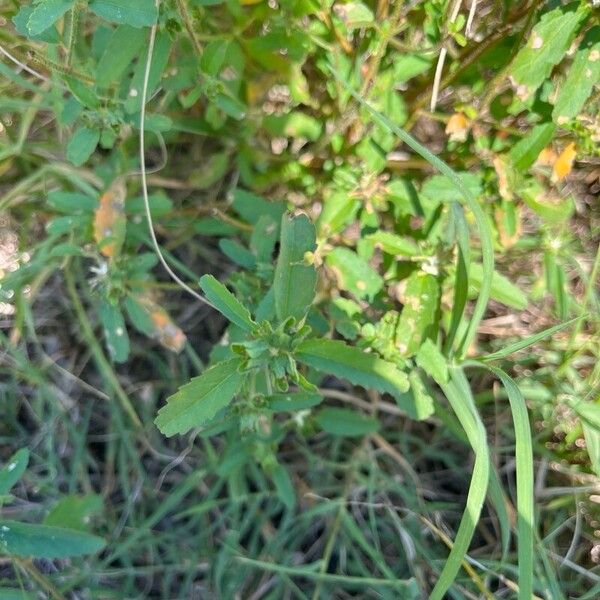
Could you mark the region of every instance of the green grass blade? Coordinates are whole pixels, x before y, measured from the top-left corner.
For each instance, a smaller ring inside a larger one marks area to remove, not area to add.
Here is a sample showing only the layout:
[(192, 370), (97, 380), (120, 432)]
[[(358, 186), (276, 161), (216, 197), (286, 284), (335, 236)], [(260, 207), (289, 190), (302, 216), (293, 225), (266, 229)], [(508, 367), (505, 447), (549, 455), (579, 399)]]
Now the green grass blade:
[(445, 352), (448, 356), (451, 353), (455, 338), (460, 327), (468, 298), (468, 272), (470, 261), (469, 237), (468, 226), (462, 207), (458, 203), (454, 202), (451, 206), (452, 214), (454, 219), (456, 236), (458, 247), (458, 254), (456, 268), (454, 301), (452, 307), (451, 320), (445, 343)]
[(467, 385), (467, 396), (465, 397), (464, 375), (460, 369), (456, 368), (451, 371), (451, 380), (447, 383), (439, 382), (445, 394), (467, 435), (469, 442), (475, 453), (475, 460), (465, 508), (452, 548), (436, 584), (430, 595), (430, 600), (442, 600), (455, 579), (467, 552), (475, 530), (486, 496), (489, 479), (490, 460), (485, 429), (480, 417), (474, 410), (474, 403)]
[(481, 246), (483, 276), (480, 290), (468, 328), (459, 346), (458, 355), (464, 356), (476, 334), (478, 326), (485, 312), (489, 298), (494, 268), (494, 259), (493, 244), (491, 228), (486, 215), (480, 206), (477, 200), (451, 167), (435, 155), (413, 137), (405, 130), (393, 123), (383, 114), (378, 111), (366, 101), (347, 84), (335, 69), (328, 67), (333, 75), (362, 107), (364, 107), (381, 126), (394, 134), (449, 179), (461, 194), (474, 216), (478, 227)]
[(481, 365), (477, 363), (468, 363), (472, 365), (483, 366), (493, 373), (502, 383), (507, 393), (511, 409), (515, 433), (516, 476), (517, 490), (517, 510), (518, 514), (517, 527), (519, 590), (519, 600), (529, 600), (533, 595), (533, 556), (534, 534), (534, 479), (532, 442), (530, 426), (525, 400), (515, 381), (502, 370), (490, 365)]
[(481, 357), (480, 360), (488, 361), (501, 359), (530, 346), (547, 337), (551, 336), (560, 331), (570, 326), (570, 325), (583, 318), (584, 317), (577, 317), (568, 321), (546, 329), (507, 346), (499, 351)]

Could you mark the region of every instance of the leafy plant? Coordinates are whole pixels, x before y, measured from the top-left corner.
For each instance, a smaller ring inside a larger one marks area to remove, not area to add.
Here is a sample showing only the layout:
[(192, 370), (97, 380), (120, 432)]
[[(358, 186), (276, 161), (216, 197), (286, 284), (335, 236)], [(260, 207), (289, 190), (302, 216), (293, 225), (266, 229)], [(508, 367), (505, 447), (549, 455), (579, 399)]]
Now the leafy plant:
[[(41, 462), (27, 472), (27, 451), (19, 450), (0, 473), (0, 495), (20, 484), (24, 498), (62, 497), (40, 524), (14, 501), (0, 531), (11, 564), (0, 575), (11, 587), (50, 595), (187, 597), (344, 597), (354, 591), (368, 598), (535, 597), (597, 596), (596, 476), (600, 476), (597, 390), (600, 383), (597, 348), (599, 255), (595, 245), (600, 31), (594, 2), (303, 1), (203, 0), (36, 0), (2, 5), (0, 41), (0, 309), (1, 435), (15, 451), (27, 442)], [(105, 501), (109, 547), (87, 530)], [(55, 570), (38, 568), (29, 558), (61, 561)], [(533, 457), (540, 466), (533, 495)]]

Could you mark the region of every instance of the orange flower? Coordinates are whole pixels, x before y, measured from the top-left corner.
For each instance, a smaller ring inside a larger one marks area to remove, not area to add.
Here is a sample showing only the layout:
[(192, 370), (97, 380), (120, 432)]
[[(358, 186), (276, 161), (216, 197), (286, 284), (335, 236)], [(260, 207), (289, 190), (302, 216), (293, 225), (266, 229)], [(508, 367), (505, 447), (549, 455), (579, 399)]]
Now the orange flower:
[(563, 180), (570, 174), (576, 156), (575, 143), (571, 142), (563, 149), (553, 166), (552, 181), (556, 183)]
[(449, 136), (450, 141), (464, 142), (467, 138), (469, 129), (469, 122), (463, 113), (458, 112), (451, 116), (447, 124), (445, 131)]
[(100, 197), (99, 206), (95, 213), (94, 220), (94, 238), (99, 247), (101, 253), (108, 258), (113, 258), (118, 256), (124, 241), (125, 236), (126, 222), (124, 211), (125, 187), (122, 181), (118, 180)]
[(553, 167), (558, 157), (556, 153), (550, 145), (541, 151), (536, 160), (536, 164), (539, 166), (548, 167)]

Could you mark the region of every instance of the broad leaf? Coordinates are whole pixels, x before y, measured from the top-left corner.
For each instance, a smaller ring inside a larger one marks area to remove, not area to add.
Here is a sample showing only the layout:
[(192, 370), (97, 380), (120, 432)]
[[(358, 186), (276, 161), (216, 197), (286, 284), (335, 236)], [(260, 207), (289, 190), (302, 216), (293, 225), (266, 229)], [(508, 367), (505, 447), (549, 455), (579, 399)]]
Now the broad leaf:
[[(528, 297), (524, 292), (503, 275), (494, 270), (492, 278), (492, 284), (489, 297), (505, 305), (518, 310), (522, 310), (526, 308), (528, 303)], [(472, 297), (476, 295), (482, 283), (483, 273), (482, 266), (478, 263), (473, 263), (470, 265), (469, 278), (469, 284)]]
[(96, 82), (99, 87), (106, 87), (120, 79), (127, 68), (140, 53), (146, 39), (146, 32), (141, 29), (137, 29), (128, 25), (122, 25), (115, 29), (98, 64), (96, 71)]
[(76, 166), (81, 166), (88, 160), (94, 151), (100, 139), (100, 131), (83, 126), (77, 129), (69, 141), (67, 147), (66, 156), (69, 161)]
[(44, 525), (60, 527), (82, 531), (86, 531), (89, 527), (90, 521), (92, 516), (101, 512), (103, 506), (102, 497), (97, 494), (90, 494), (82, 496), (74, 495), (66, 496), (60, 499), (58, 503), (53, 507), (44, 520)]
[(211, 275), (204, 275), (200, 280), (200, 286), (204, 292), (205, 296), (214, 306), (218, 310), (230, 321), (236, 325), (247, 331), (251, 330), (257, 325), (252, 320), (249, 312), (229, 290)]
[(375, 295), (380, 291), (383, 286), (383, 279), (372, 266), (355, 252), (347, 248), (341, 247), (336, 247), (327, 255), (326, 260), (327, 265), (334, 273), (336, 277), (338, 285), (341, 289), (349, 291), (355, 296), (360, 299), (365, 299), (372, 301)]
[(340, 378), (346, 379), (355, 385), (359, 385), (367, 389), (376, 389), (380, 391), (389, 393), (398, 399), (409, 387), (407, 376), (393, 364), (378, 357), (373, 354), (368, 354), (357, 348), (349, 346), (340, 341), (324, 339), (311, 339), (303, 342), (298, 346), (295, 356), (299, 361), (322, 372), (328, 373)]
[(292, 316), (297, 322), (304, 318), (314, 298), (317, 279), (317, 274), (314, 265), (305, 263), (305, 254), (315, 251), (316, 245), (315, 239), (316, 235), (314, 226), (306, 215), (294, 216), (288, 213), (283, 215), (281, 223), (281, 234), (280, 251), (275, 271), (274, 282), (275, 310), (278, 318), (281, 322)]
[(435, 276), (420, 271), (412, 273), (407, 280), (405, 289), (402, 295), (403, 308), (400, 317), (396, 333), (396, 337), (398, 348), (401, 354), (406, 357), (412, 356), (429, 333), (430, 329), (435, 322), (439, 298), (439, 285)]
[(89, 6), (92, 11), (106, 20), (138, 28), (152, 25), (156, 22), (158, 15), (157, 9), (154, 0), (92, 0)]
[(552, 115), (554, 121), (560, 125), (565, 123), (574, 118), (579, 114), (593, 90), (595, 85), (600, 81), (600, 26), (592, 28), (586, 35), (581, 43), (567, 77), (560, 87)]
[(321, 403), (323, 399), (320, 393), (301, 391), (299, 392), (279, 393), (268, 396), (265, 400), (268, 408), (273, 411), (294, 411), (305, 410), (313, 407)]
[(420, 420), (428, 418), (434, 411), (434, 401), (418, 371), (415, 369), (410, 372), (408, 376), (410, 388), (401, 398), (397, 400), (397, 404), (405, 411), (410, 418)]
[(37, 36), (53, 25), (59, 19), (74, 5), (75, 0), (45, 0), (35, 5), (27, 23), (27, 28), (30, 36)]
[(447, 382), (449, 375), (447, 361), (437, 346), (430, 339), (426, 339), (419, 349), (416, 356), (416, 364), (420, 367), (435, 381), (440, 385)]
[(20, 479), (24, 473), (27, 467), (29, 459), (29, 452), (26, 448), (22, 448), (9, 458), (5, 466), (0, 471), (0, 496), (8, 494), (12, 488)]
[(91, 213), (98, 207), (98, 203), (97, 199), (81, 193), (58, 191), (48, 193), (47, 200), (48, 205), (57, 211), (67, 214)]
[(180, 388), (177, 393), (169, 397), (165, 406), (161, 408), (155, 421), (157, 426), (163, 434), (169, 437), (178, 434), (183, 434), (193, 428), (199, 427), (214, 417), (218, 411), (226, 407), (238, 391), (244, 377), (238, 370), (241, 363), (241, 359), (235, 358), (215, 365)]
[(324, 203), (322, 212), (319, 216), (317, 223), (320, 236), (327, 237), (342, 230), (346, 226), (353, 220), (359, 208), (360, 204), (357, 198), (352, 197), (347, 191), (333, 193)]
[(96, 553), (104, 548), (105, 542), (102, 538), (86, 533), (74, 530), (51, 526), (23, 523), (14, 521), (0, 520), (0, 550), (16, 556), (44, 559), (52, 559), (65, 558)]
[(559, 7), (546, 13), (535, 26), (526, 44), (519, 52), (515, 58), (509, 70), (509, 74), (517, 86), (517, 94), (521, 100), (528, 100), (549, 76), (554, 66), (562, 60), (578, 30), (581, 21), (585, 15), (585, 11), (577, 10), (578, 2), (574, 2), (565, 7)]
[(510, 158), (516, 168), (521, 171), (526, 171), (536, 160), (541, 152), (551, 141), (557, 127), (552, 123), (544, 123), (534, 127), (518, 142), (514, 146), (510, 152)]
[(337, 436), (356, 437), (360, 437), (377, 432), (380, 427), (380, 423), (376, 418), (365, 416), (353, 410), (331, 407), (320, 409), (315, 418), (319, 426), (326, 432)]
[(120, 363), (127, 360), (129, 353), (129, 340), (123, 316), (119, 308), (115, 306), (107, 300), (102, 300), (99, 307), (99, 315), (104, 331), (105, 338), (108, 351), (111, 357), (115, 362)]
[(384, 252), (399, 258), (417, 256), (420, 252), (419, 247), (411, 238), (405, 237), (386, 231), (379, 231), (365, 236), (365, 239)]

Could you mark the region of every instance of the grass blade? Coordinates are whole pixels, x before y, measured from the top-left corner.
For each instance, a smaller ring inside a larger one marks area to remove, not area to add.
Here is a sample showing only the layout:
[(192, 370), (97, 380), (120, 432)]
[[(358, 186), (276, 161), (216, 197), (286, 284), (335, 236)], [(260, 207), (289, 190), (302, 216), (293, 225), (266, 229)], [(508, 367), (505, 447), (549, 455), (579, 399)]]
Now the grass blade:
[(533, 452), (530, 425), (525, 400), (515, 381), (502, 370), (494, 366), (475, 363), (468, 363), (474, 366), (484, 366), (500, 380), (506, 391), (509, 399), (515, 432), (515, 441), (517, 496), (517, 510), (518, 514), (517, 527), (519, 590), (518, 600), (529, 600), (533, 593), (534, 495)]
[(465, 508), (452, 548), (436, 584), (430, 595), (430, 600), (442, 600), (455, 579), (468, 550), (471, 541), (485, 500), (489, 480), (490, 460), (485, 429), (479, 416), (474, 410), (474, 403), (467, 383), (467, 394), (465, 398), (465, 386), (466, 382), (463, 372), (458, 367), (451, 370), (451, 380), (447, 383), (439, 382), (445, 394), (461, 424), (475, 453), (475, 460)]
[(577, 317), (570, 320), (546, 329), (507, 346), (499, 351), (483, 356), (480, 360), (488, 361), (502, 359), (516, 352), (524, 349), (570, 326), (570, 325), (583, 318), (584, 317)]

